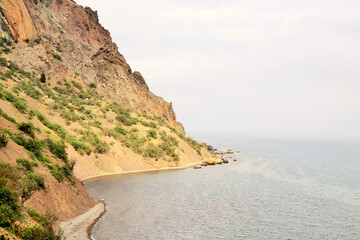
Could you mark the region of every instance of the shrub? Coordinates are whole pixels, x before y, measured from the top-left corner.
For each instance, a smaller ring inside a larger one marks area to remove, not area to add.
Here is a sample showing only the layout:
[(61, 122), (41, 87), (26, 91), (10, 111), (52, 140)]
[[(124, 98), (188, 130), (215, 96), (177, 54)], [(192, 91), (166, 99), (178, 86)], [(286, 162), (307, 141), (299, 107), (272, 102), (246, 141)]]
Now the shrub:
[(41, 40), (40, 36), (39, 38), (34, 39), (34, 41), (36, 44), (40, 44)]
[(25, 81), (21, 81), (19, 84), (22, 90), (29, 96), (35, 99), (40, 99), (43, 95), (40, 91), (36, 89), (32, 83)]
[(59, 61), (62, 61), (62, 57), (58, 54), (53, 54), (53, 57)]
[(16, 135), (12, 137), (12, 140), (17, 144), (24, 147), (27, 150), (33, 153), (36, 158), (40, 161), (46, 161), (43, 157), (42, 153), (42, 149), (45, 145), (46, 144), (42, 141), (41, 141), (34, 139), (25, 139), (24, 136), (20, 135)]
[(109, 145), (104, 141), (100, 141), (96, 143), (95, 144), (95, 152), (102, 154), (108, 152), (110, 149)]
[(3, 74), (4, 76), (5, 77), (11, 79), (12, 79), (12, 76), (13, 72), (12, 71), (8, 71)]
[(20, 70), (19, 69), (18, 65), (11, 61), (9, 61), (9, 65), (8, 68), (13, 72)]
[(35, 128), (32, 122), (28, 121), (30, 122), (24, 123), (24, 122), (19, 124), (18, 129), (23, 132), (32, 137), (33, 138), (35, 138), (34, 128), (35, 130)]
[(33, 171), (33, 167), (35, 167), (39, 165), (36, 162), (32, 161), (31, 162), (28, 160), (24, 158), (18, 158), (16, 161), (18, 165), (19, 165), (25, 169), (25, 170), (29, 171)]
[(150, 144), (145, 148), (144, 153), (144, 155), (147, 157), (155, 158), (157, 157), (161, 157), (162, 155), (162, 153), (161, 149), (160, 149), (156, 146), (152, 144)]
[(12, 102), (15, 107), (16, 108), (22, 113), (26, 113), (27, 109), (27, 101), (25, 99), (17, 97), (16, 96), (13, 102)]
[(0, 66), (7, 67), (7, 60), (4, 58), (0, 57)]
[(40, 82), (45, 83), (46, 83), (46, 76), (44, 72), (42, 72), (40, 78)]
[(11, 117), (10, 117), (5, 113), (3, 112), (1, 108), (0, 109), (0, 116), (4, 117), (6, 119), (11, 122), (15, 124), (17, 123), (15, 119)]
[(57, 164), (53, 165), (49, 164), (48, 167), (49, 168), (51, 173), (58, 182), (60, 183), (64, 180), (65, 176), (70, 182), (72, 182), (72, 178), (70, 166), (66, 165), (65, 165), (61, 167)]
[(6, 147), (7, 143), (8, 145), (9, 138), (8, 134), (4, 132), (0, 132), (0, 148), (5, 147)]
[(10, 48), (5, 47), (1, 50), (6, 54), (10, 53), (11, 49), (10, 51)]
[(148, 133), (148, 137), (152, 138), (157, 139), (157, 134), (156, 130), (150, 130), (146, 133)]
[(92, 151), (91, 147), (82, 141), (77, 139), (75, 136), (71, 136), (68, 141), (74, 148), (77, 151), (82, 155), (86, 153), (88, 155), (90, 155)]
[(137, 124), (138, 120), (137, 118), (132, 118), (131, 116), (123, 115), (118, 115), (117, 117), (116, 115), (116, 120), (117, 120), (126, 126), (129, 126)]
[(39, 173), (29, 172), (27, 172), (21, 184), (21, 197), (25, 200), (29, 199), (35, 190), (36, 191), (41, 190), (41, 189), (45, 189), (45, 179), (43, 175)]
[(94, 82), (91, 82), (89, 85), (90, 88), (96, 88), (97, 86), (98, 85)]
[(139, 132), (139, 129), (135, 127), (133, 127), (133, 129), (132, 127), (130, 131), (135, 133)]
[(0, 186), (0, 227), (9, 227), (13, 221), (14, 222), (16, 220), (19, 214), (16, 214), (16, 213), (18, 209), (17, 198), (15, 192), (11, 189), (4, 186)]
[(26, 41), (24, 42), (29, 43), (30, 41), (30, 39), (28, 38), (24, 40)]
[(40, 214), (34, 210), (28, 208), (26, 211), (32, 219), (36, 221), (42, 225), (42, 226), (47, 227), (51, 226), (55, 220), (56, 221), (58, 219), (55, 215), (48, 213), (44, 214)]
[(126, 133), (126, 130), (123, 128), (119, 126), (117, 127), (115, 127), (114, 130), (119, 133), (123, 135), (127, 134)]
[(51, 153), (52, 153), (57, 157), (62, 160), (66, 163), (68, 162), (68, 155), (65, 149), (65, 144), (63, 141), (59, 141), (55, 142), (52, 140), (48, 138), (46, 141), (46, 142)]
[(157, 128), (157, 124), (155, 122), (151, 122), (143, 121), (143, 119), (140, 123), (144, 126), (146, 127)]
[(40, 239), (53, 240), (60, 240), (61, 238), (61, 236), (60, 235), (55, 233), (50, 229), (45, 229), (38, 225), (34, 225), (36, 226), (28, 227), (24, 227), (21, 231), (21, 238), (25, 240), (36, 240)]

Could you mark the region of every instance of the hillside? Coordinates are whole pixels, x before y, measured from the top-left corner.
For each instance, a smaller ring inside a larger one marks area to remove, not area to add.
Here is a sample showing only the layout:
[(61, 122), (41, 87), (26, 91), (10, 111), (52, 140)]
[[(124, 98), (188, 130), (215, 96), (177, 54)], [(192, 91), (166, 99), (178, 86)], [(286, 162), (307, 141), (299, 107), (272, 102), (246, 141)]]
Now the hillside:
[(185, 135), (184, 127), (177, 120), (171, 104), (150, 92), (148, 86), (139, 72), (133, 72), (111, 39), (109, 32), (99, 24), (96, 12), (68, 0), (0, 0), (0, 125), (0, 189), (1, 193), (0, 234), (12, 239), (34, 239), (30, 235), (42, 236), (42, 238), (57, 239), (50, 227), (86, 212), (97, 203), (87, 193), (79, 180), (115, 173), (188, 166), (200, 162), (211, 155), (203, 146)]

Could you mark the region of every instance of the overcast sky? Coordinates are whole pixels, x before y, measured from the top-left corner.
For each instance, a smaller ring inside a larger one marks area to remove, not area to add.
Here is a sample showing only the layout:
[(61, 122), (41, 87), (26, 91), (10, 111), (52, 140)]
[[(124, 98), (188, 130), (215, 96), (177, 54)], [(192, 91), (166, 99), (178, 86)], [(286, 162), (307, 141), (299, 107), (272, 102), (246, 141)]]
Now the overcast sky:
[(100, 22), (110, 31), (111, 35), (133, 70), (140, 71), (146, 80), (152, 92), (173, 103), (178, 120), (183, 123), (187, 131), (218, 131), (246, 133), (322, 135), (347, 135), (360, 136), (360, 0), (242, 0), (133, 0), (129, 1), (115, 0), (77, 0), (78, 3), (98, 11)]

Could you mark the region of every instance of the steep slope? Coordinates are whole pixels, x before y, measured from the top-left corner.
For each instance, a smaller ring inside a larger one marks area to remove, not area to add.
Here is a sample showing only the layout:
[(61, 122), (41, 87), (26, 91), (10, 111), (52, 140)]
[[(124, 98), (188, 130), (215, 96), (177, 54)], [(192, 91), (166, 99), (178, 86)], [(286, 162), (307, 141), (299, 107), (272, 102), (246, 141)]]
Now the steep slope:
[[(96, 91), (106, 99), (119, 103), (135, 112), (151, 113), (161, 117), (180, 132), (185, 133), (182, 125), (176, 121), (176, 117), (171, 104), (150, 92), (148, 86), (139, 72), (133, 72), (123, 56), (119, 53), (116, 44), (112, 42), (109, 32), (99, 24), (97, 13), (88, 8), (84, 8), (69, 0), (0, 0), (2, 27), (0, 31), (1, 36), (10, 36), (14, 40), (22, 41), (27, 40), (32, 41), (41, 39), (41, 44), (34, 46), (30, 46), (21, 44), (8, 55), (9, 59), (17, 63), (22, 69), (41, 72), (45, 71), (54, 80), (60, 80), (73, 76), (75, 72), (80, 74), (81, 80), (87, 85), (94, 81), (99, 87)], [(61, 61), (55, 61), (54, 56), (61, 57)]]
[(184, 128), (177, 121), (171, 104), (150, 92), (148, 86), (139, 72), (133, 72), (110, 38), (110, 34), (99, 24), (96, 12), (68, 0), (0, 0), (0, 179), (0, 236), (4, 234), (11, 239), (26, 238), (26, 234), (36, 234), (42, 239), (58, 239), (52, 231), (51, 226), (57, 216), (56, 224), (85, 212), (96, 204), (96, 200), (91, 199), (79, 181), (97, 176), (119, 173), (190, 166), (212, 156), (202, 145), (184, 135)]

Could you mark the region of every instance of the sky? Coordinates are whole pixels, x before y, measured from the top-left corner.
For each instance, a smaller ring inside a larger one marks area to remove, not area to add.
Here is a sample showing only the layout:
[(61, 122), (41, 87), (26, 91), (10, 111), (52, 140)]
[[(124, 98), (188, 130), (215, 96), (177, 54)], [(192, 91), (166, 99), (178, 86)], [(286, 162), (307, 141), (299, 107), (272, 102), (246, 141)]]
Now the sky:
[(227, 132), (265, 134), (347, 136), (360, 136), (360, 1), (356, 0), (220, 0), (133, 0), (129, 1), (117, 0), (76, 0), (80, 4), (98, 11), (100, 23), (111, 32), (112, 37), (132, 69), (142, 73), (151, 91), (173, 104), (178, 120), (184, 124), (186, 130), (192, 132)]

